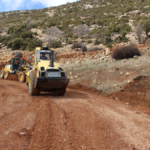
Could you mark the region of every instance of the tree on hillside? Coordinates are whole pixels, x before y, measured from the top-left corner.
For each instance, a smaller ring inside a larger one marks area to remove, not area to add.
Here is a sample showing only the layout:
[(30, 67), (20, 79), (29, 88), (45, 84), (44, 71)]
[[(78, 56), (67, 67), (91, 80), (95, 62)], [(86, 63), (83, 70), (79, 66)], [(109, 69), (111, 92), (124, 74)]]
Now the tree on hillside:
[(146, 33), (147, 37), (149, 37), (149, 34), (148, 34), (150, 31), (150, 22), (148, 20), (144, 25), (144, 29)]
[(142, 34), (144, 30), (142, 25), (139, 23), (135, 26), (135, 32), (138, 38), (139, 43), (141, 43), (142, 38)]
[(29, 17), (28, 17), (25, 22), (26, 22), (27, 26), (28, 25), (32, 22), (32, 19)]
[(46, 31), (46, 38), (45, 38), (48, 43), (49, 47), (51, 47), (51, 44), (55, 41), (62, 35), (62, 30), (61, 32), (58, 28), (54, 27), (50, 27), (52, 28), (48, 28)]
[(84, 24), (85, 25), (79, 25), (75, 27), (74, 26), (73, 32), (74, 36), (78, 36), (78, 37), (82, 38), (82, 43), (83, 41), (84, 36), (88, 34), (90, 30), (89, 30), (88, 26)]

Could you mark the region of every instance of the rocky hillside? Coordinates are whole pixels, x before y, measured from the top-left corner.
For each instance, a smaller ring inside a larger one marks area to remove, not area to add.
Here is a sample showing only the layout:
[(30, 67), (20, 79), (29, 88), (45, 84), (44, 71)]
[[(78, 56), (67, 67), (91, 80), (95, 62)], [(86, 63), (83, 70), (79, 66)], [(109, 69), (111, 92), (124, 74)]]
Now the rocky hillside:
[[(9, 12), (4, 12), (0, 13), (0, 24), (1, 36), (4, 36), (10, 27), (15, 26), (19, 26), (25, 24), (27, 25), (28, 30), (32, 30), (36, 29), (41, 30), (40, 36), (44, 34), (47, 28), (55, 27), (59, 29), (63, 33), (63, 37), (60, 38), (61, 42), (70, 44), (75, 41), (79, 40), (77, 36), (73, 33), (74, 28), (80, 24), (84, 24), (88, 27), (89, 31), (84, 37), (84, 41), (87, 43), (93, 43), (97, 45), (101, 43), (108, 47), (112, 47), (114, 43), (130, 42), (139, 43), (138, 39), (137, 34), (134, 33), (137, 25), (140, 22), (142, 29), (141, 41), (143, 42), (148, 35), (149, 29), (145, 24), (149, 22), (150, 16), (150, 2), (147, 0), (135, 0), (137, 1), (129, 0), (82, 0), (72, 3), (68, 3), (65, 5), (36, 10), (13, 11)], [(46, 41), (43, 35), (42, 38), (37, 37), (44, 42)]]

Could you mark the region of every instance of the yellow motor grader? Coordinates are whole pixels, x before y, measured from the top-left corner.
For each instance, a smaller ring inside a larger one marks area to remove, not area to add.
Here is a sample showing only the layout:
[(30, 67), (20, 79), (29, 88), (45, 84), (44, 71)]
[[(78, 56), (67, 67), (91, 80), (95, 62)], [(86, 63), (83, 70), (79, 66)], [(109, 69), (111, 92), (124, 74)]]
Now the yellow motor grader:
[(23, 83), (23, 81), (24, 83), (26, 79), (26, 75), (25, 73), (33, 68), (30, 66), (26, 66), (26, 60), (21, 58), (15, 58), (17, 57), (11, 59), (11, 64), (9, 64), (5, 65), (1, 72), (0, 73), (0, 78), (8, 79), (9, 77), (9, 75), (16, 75), (18, 76), (18, 80)]
[(54, 51), (53, 50), (48, 48), (49, 47), (37, 47), (34, 51), (34, 59), (32, 69), (26, 73), (26, 83), (28, 86), (29, 93), (32, 95), (39, 95), (41, 91), (54, 92), (54, 94), (58, 96), (62, 96), (65, 94), (67, 85), (68, 85), (69, 81), (69, 80), (66, 75), (66, 74), (63, 70), (55, 61)]

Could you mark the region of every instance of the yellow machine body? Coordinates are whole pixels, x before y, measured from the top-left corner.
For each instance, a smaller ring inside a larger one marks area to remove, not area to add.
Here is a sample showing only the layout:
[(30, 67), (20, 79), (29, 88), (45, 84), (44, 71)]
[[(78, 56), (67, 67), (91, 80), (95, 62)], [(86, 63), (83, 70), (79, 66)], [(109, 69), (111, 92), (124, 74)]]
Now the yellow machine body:
[[(58, 63), (55, 62), (55, 59), (54, 50), (47, 48), (37, 47), (34, 51), (34, 62), (31, 70), (26, 73), (26, 83), (29, 87), (29, 93), (32, 95), (37, 95), (41, 92), (37, 92), (38, 91), (57, 91), (57, 92), (54, 93), (61, 93), (59, 91), (65, 91), (67, 86), (69, 82), (69, 80), (66, 75), (65, 73)], [(60, 95), (64, 95), (62, 94), (57, 94)], [(32, 92), (32, 91), (36, 91), (36, 92)], [(33, 76), (34, 73), (34, 78)], [(34, 85), (31, 85), (32, 84)], [(34, 94), (35, 93), (37, 94)]]

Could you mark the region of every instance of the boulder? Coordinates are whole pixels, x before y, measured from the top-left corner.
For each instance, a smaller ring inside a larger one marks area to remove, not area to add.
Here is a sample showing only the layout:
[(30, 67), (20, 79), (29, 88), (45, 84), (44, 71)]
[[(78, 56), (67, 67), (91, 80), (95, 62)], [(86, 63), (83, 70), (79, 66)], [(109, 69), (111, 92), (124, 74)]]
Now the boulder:
[(142, 11), (140, 10), (135, 10), (130, 12), (129, 11), (128, 15), (138, 15), (142, 13)]

